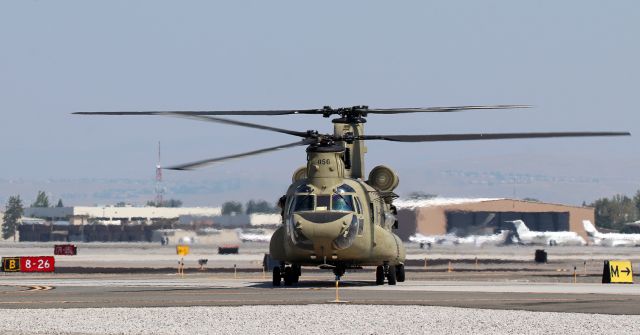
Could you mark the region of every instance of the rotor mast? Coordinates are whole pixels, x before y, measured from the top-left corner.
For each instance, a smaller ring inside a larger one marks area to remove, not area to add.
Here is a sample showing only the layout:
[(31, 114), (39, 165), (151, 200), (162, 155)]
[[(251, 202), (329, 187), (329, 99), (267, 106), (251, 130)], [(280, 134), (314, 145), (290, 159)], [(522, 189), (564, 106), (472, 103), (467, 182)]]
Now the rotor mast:
[[(342, 138), (346, 139), (353, 138), (355, 139), (342, 141), (345, 149), (344, 154), (345, 177), (365, 179), (365, 166), (364, 155), (368, 152), (364, 140), (359, 139), (364, 135), (364, 124), (367, 121), (362, 116), (357, 114), (345, 113), (339, 118), (333, 119), (334, 129), (334, 136), (337, 138)], [(366, 106), (361, 106), (365, 108)]]

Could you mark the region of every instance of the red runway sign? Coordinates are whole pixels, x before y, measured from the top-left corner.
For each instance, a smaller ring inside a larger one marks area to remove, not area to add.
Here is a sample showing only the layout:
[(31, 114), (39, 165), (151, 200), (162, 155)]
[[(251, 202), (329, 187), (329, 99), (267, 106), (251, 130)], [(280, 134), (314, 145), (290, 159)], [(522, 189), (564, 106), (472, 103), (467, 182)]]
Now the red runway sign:
[(65, 244), (63, 245), (55, 245), (54, 248), (54, 255), (69, 255), (67, 256), (73, 255), (77, 255), (77, 248), (75, 245), (69, 244)]
[(27, 257), (20, 257), (20, 272), (54, 272), (55, 268), (55, 258), (52, 256), (31, 256)]

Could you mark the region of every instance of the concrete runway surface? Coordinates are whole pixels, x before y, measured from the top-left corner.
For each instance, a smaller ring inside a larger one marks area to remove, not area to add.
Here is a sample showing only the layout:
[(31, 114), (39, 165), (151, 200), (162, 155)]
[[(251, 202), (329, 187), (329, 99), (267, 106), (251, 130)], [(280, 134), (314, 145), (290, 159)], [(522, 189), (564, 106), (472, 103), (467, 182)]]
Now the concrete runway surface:
[[(68, 276), (63, 278), (31, 276), (27, 277), (5, 276), (0, 279), (0, 309), (134, 307), (167, 307), (313, 304), (323, 304), (335, 300), (336, 291), (330, 275), (313, 274), (301, 276), (301, 282), (297, 286), (272, 288), (269, 279), (237, 279), (201, 274), (188, 275), (183, 278), (173, 275), (98, 276)], [(591, 283), (540, 283), (509, 281), (478, 281), (416, 280), (409, 277), (407, 281), (396, 286), (377, 286), (373, 284), (368, 273), (358, 273), (341, 282), (339, 297), (350, 304), (383, 305), (415, 305), (558, 312), (597, 313), (604, 314), (631, 314), (640, 315), (640, 285), (607, 285)], [(255, 272), (254, 277), (262, 275)]]
[[(175, 254), (175, 246), (164, 246), (148, 243), (78, 243), (78, 256), (56, 256), (56, 274), (0, 273), (0, 308), (155, 307), (291, 304), (322, 304), (335, 299), (335, 283), (329, 271), (305, 268), (299, 285), (291, 287), (271, 288), (270, 275), (261, 271), (262, 256), (269, 246), (264, 243), (247, 243), (240, 245), (240, 255), (217, 255), (215, 246), (195, 245), (185, 260), (187, 271), (184, 279), (174, 273), (178, 258)], [(538, 265), (532, 261), (536, 247), (515, 246), (480, 248), (464, 246), (436, 246), (428, 250), (420, 249), (415, 245), (407, 244), (407, 281), (396, 286), (377, 286), (373, 284), (375, 270), (370, 268), (348, 272), (341, 283), (340, 297), (352, 304), (419, 305), (521, 310), (640, 315), (640, 285), (600, 285), (603, 259), (630, 259), (637, 268), (639, 256), (636, 248), (562, 247), (547, 248), (550, 262)], [(0, 243), (0, 256), (52, 255), (53, 243)], [(196, 261), (201, 258), (209, 258), (208, 269), (199, 272)], [(234, 275), (234, 265), (239, 270)], [(448, 271), (450, 263), (453, 271)]]
[[(517, 246), (482, 248), (458, 246), (435, 246), (427, 251), (408, 244), (407, 281), (394, 286), (375, 286), (373, 268), (349, 271), (340, 283), (339, 296), (341, 303), (332, 302), (337, 296), (331, 271), (305, 268), (297, 286), (272, 288), (270, 274), (261, 271), (262, 258), (267, 244), (247, 243), (240, 245), (240, 255), (216, 255), (216, 246), (196, 245), (185, 259), (186, 273), (184, 277), (177, 275), (175, 248), (146, 243), (78, 244), (78, 256), (56, 256), (56, 274), (0, 273), (0, 321), (2, 334), (166, 334), (187, 333), (208, 334), (289, 333), (408, 334), (431, 333), (466, 334), (582, 334), (612, 332), (640, 333), (640, 285), (605, 285), (600, 283), (603, 263), (607, 259), (629, 259), (636, 270), (640, 257), (637, 248), (561, 247), (547, 248), (550, 262), (538, 265), (532, 261), (536, 247)], [(0, 244), (0, 256), (52, 255), (53, 243), (6, 244)], [(199, 271), (197, 259), (208, 258), (208, 268)]]

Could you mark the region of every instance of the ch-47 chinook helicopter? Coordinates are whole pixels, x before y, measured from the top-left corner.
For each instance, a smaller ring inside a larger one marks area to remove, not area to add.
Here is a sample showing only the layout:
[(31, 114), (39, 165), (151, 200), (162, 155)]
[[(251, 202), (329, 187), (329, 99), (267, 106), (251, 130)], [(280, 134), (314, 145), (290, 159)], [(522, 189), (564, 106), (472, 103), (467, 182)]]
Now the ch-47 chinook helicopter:
[[(158, 111), (136, 112), (80, 112), (74, 114), (115, 115), (159, 115), (185, 118), (252, 128), (287, 134), (300, 138), (295, 142), (243, 153), (193, 162), (166, 168), (176, 170), (188, 170), (223, 161), (299, 146), (306, 146), (307, 164), (294, 172), (293, 182), (279, 201), (282, 212), (283, 221), (270, 240), (270, 256), (281, 264), (273, 269), (273, 285), (291, 285), (298, 282), (302, 266), (318, 266), (324, 269), (332, 269), (338, 281), (346, 270), (360, 268), (364, 266), (376, 266), (375, 284), (382, 285), (386, 280), (390, 286), (405, 280), (405, 251), (402, 241), (393, 231), (398, 225), (393, 200), (398, 197), (393, 191), (398, 186), (399, 178), (393, 170), (385, 166), (375, 166), (365, 178), (364, 155), (367, 151), (365, 141), (381, 140), (399, 142), (424, 142), (569, 137), (614, 136), (631, 135), (627, 132), (563, 132), (415, 135), (364, 135), (365, 118), (370, 114), (438, 113), (472, 110), (525, 108), (530, 106), (514, 105), (495, 105), (491, 106), (475, 106), (375, 109), (364, 106), (296, 110), (236, 111)], [(337, 116), (332, 122), (334, 126), (333, 134), (322, 134), (315, 130), (295, 131), (217, 117), (227, 115), (283, 115), (300, 114), (321, 115), (325, 117)]]

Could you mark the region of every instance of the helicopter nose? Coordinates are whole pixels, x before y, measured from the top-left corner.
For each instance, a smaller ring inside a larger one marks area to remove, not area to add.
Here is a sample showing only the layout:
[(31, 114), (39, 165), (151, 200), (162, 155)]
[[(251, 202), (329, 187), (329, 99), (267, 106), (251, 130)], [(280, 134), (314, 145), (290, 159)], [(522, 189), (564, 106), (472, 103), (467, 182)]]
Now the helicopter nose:
[(328, 211), (326, 212), (316, 212), (298, 213), (294, 214), (293, 221), (295, 231), (313, 244), (314, 249), (331, 250), (340, 250), (349, 247), (353, 242), (356, 236), (358, 220), (353, 213), (337, 212)]

